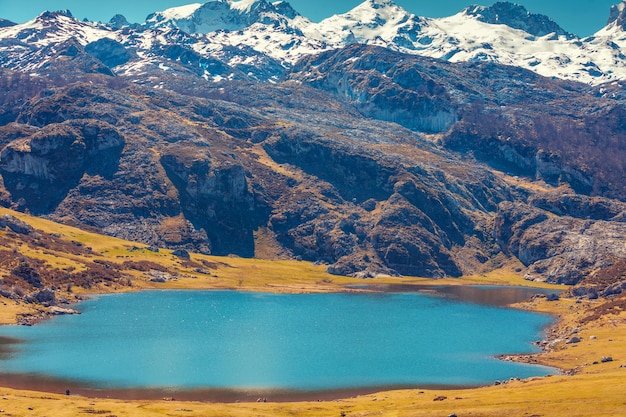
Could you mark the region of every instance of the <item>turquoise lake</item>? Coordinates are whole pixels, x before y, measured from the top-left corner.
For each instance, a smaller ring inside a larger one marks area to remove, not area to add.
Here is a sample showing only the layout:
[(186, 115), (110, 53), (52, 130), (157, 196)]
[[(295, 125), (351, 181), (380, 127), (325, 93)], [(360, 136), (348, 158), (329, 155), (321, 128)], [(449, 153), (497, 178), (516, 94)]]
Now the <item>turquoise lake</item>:
[(552, 320), (548, 316), (511, 309), (458, 301), (447, 297), (414, 292), (407, 293), (325, 294), (286, 295), (227, 291), (145, 291), (136, 293), (99, 296), (78, 305), (81, 315), (58, 317), (31, 327), (17, 326), (0, 326), (0, 337), (19, 339), (20, 343), (5, 344), (12, 352), (0, 355), (0, 372), (6, 374), (30, 374), (80, 382), (99, 388), (216, 389), (278, 389), (304, 391), (396, 386), (479, 385), (516, 377), (524, 378), (554, 373), (553, 369), (501, 361), (493, 357), (500, 354), (536, 352), (531, 342), (543, 337), (542, 331)]

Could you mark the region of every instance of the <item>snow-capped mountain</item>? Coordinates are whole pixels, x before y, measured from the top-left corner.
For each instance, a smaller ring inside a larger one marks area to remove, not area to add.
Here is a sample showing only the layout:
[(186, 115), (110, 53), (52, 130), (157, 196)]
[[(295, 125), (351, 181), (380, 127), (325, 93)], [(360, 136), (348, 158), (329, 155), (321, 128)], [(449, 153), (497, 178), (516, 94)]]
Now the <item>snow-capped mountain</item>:
[(44, 47), (58, 42), (62, 42), (72, 38), (82, 44), (87, 44), (102, 38), (115, 36), (110, 28), (103, 25), (90, 22), (81, 22), (73, 17), (70, 11), (66, 10), (53, 12), (45, 11), (32, 20), (22, 24), (9, 26), (2, 29), (0, 33), (0, 39), (5, 40), (12, 40), (37, 47)]
[(5, 68), (25, 72), (35, 73), (46, 65), (51, 60), (58, 59), (62, 53), (72, 54), (70, 45), (76, 48), (104, 38), (115, 38), (115, 33), (108, 27), (89, 22), (81, 22), (76, 20), (68, 10), (55, 12), (44, 12), (32, 20), (23, 24), (8, 26), (0, 29), (0, 65)]
[(522, 6), (517, 4), (506, 2), (498, 2), (489, 7), (474, 5), (469, 6), (465, 11), (468, 16), (474, 16), (480, 21), (485, 23), (506, 25), (512, 28), (522, 30), (532, 35), (541, 36), (552, 35), (555, 39), (561, 36), (565, 36), (570, 39), (576, 36), (564, 30), (548, 16), (530, 13)]
[[(545, 76), (552, 76), (594, 84), (626, 78), (626, 62), (619, 57), (620, 42), (619, 34), (623, 34), (623, 28), (604, 35), (585, 39), (580, 39), (562, 29), (549, 17), (529, 13), (524, 7), (501, 1), (489, 7), (471, 6), (453, 16), (434, 19), (419, 17), (407, 12), (390, 0), (368, 0), (347, 13), (331, 17), (306, 30), (307, 35), (323, 40), (333, 45), (356, 42), (383, 46), (405, 53), (422, 55), (454, 62), (490, 61), (529, 69)], [(624, 13), (624, 2), (612, 12), (614, 22), (620, 20)]]
[[(390, 0), (367, 0), (350, 11), (315, 23), (298, 13), (286, 1), (270, 2), (263, 0), (213, 0), (152, 13), (142, 25), (128, 23), (123, 16), (117, 15), (107, 24), (79, 21), (73, 18), (69, 12), (45, 12), (29, 22), (17, 25), (0, 23), (1, 65), (7, 68), (33, 70), (42, 65), (39, 49), (72, 39), (83, 46), (107, 38), (128, 49), (133, 58), (110, 69), (117, 73), (142, 75), (141, 68), (152, 67), (172, 69), (175, 65), (194, 66), (193, 71), (205, 78), (218, 80), (251, 75), (254, 79), (269, 80), (278, 78), (281, 73), (269, 74), (278, 68), (288, 68), (305, 56), (355, 43), (379, 45), (401, 52), (457, 62), (487, 61), (529, 69), (542, 75), (578, 81), (594, 85), (626, 79), (626, 60), (620, 49), (626, 48), (626, 1), (612, 7), (608, 24), (593, 36), (581, 39), (565, 31), (549, 17), (531, 13), (521, 6), (505, 2), (498, 2), (491, 6), (470, 6), (453, 16), (437, 19), (417, 16), (408, 12)], [(226, 66), (216, 73), (206, 70), (205, 62), (218, 59)], [(269, 62), (271, 70), (253, 70), (264, 62)]]
[(143, 26), (150, 28), (176, 28), (197, 36), (197, 41), (193, 47), (199, 54), (219, 54), (224, 48), (245, 46), (288, 64), (294, 63), (303, 56), (325, 49), (326, 45), (315, 36), (306, 36), (301, 30), (315, 25), (310, 20), (296, 12), (289, 3), (282, 1), (271, 3), (264, 0), (215, 0), (202, 4), (192, 4), (185, 6), (172, 8), (149, 15)]
[(390, 0), (367, 0), (345, 14), (332, 16), (322, 21), (314, 27), (308, 29), (307, 34), (314, 37), (318, 36), (331, 44), (364, 43), (392, 46), (409, 50), (416, 50), (415, 43), (423, 27), (428, 26), (427, 19), (420, 18), (408, 12)]
[(169, 9), (149, 15), (145, 22), (145, 26), (153, 28), (160, 27), (173, 27), (178, 28), (188, 33), (208, 33), (220, 30), (233, 31), (245, 29), (256, 23), (279, 26), (285, 29), (295, 29), (289, 24), (295, 20), (300, 20), (303, 25), (311, 22), (307, 19), (301, 16), (286, 2), (270, 3), (264, 0), (215, 0), (202, 4), (198, 3)]

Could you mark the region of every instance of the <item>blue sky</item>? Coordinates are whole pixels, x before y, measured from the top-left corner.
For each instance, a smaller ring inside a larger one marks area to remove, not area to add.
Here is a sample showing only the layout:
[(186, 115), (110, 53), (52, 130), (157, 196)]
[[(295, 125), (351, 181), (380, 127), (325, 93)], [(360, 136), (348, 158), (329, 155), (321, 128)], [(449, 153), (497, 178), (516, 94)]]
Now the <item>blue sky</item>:
[[(79, 19), (87, 18), (96, 21), (107, 21), (117, 13), (123, 14), (130, 22), (143, 22), (148, 14), (171, 7), (206, 1), (202, 0), (107, 0), (100, 1), (85, 0), (0, 0), (0, 17), (21, 23), (31, 19), (44, 10), (68, 9)], [(566, 30), (582, 36), (591, 35), (605, 25), (608, 19), (610, 6), (620, 0), (515, 0), (514, 2), (525, 6), (529, 11), (548, 15)], [(440, 17), (453, 15), (470, 4), (492, 5), (493, 0), (396, 0), (397, 4), (416, 15), (428, 17)], [(361, 0), (288, 0), (296, 10), (314, 21), (318, 21), (333, 14), (346, 12), (363, 1)]]

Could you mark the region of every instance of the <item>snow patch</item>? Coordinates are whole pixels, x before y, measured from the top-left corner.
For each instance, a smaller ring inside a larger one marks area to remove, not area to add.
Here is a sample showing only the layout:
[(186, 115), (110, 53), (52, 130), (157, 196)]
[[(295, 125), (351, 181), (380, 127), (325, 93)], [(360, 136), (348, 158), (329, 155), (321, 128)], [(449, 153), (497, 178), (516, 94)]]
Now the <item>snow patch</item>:
[(169, 8), (159, 14), (166, 19), (181, 19), (190, 17), (194, 13), (203, 5), (200, 3), (191, 4), (177, 7)]
[(259, 0), (241, 0), (235, 1), (229, 0), (230, 6), (233, 9), (237, 10), (241, 12), (249, 13), (253, 10), (252, 9), (255, 4), (259, 3)]

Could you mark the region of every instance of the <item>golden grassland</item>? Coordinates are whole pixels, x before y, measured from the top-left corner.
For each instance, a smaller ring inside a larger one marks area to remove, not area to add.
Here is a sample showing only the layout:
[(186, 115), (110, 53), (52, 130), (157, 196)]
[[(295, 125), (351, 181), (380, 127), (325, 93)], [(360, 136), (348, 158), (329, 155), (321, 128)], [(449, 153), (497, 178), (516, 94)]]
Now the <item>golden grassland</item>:
[[(510, 359), (559, 367), (563, 372), (547, 377), (507, 382), (503, 384), (473, 389), (425, 390), (418, 389), (389, 391), (338, 400), (307, 402), (273, 402), (261, 403), (215, 403), (165, 400), (159, 401), (133, 401), (104, 398), (91, 398), (33, 391), (0, 388), (0, 416), (77, 416), (93, 414), (108, 416), (348, 416), (495, 416), (626, 416), (626, 366), (626, 303), (626, 299), (582, 301), (566, 298), (551, 302), (539, 298), (516, 307), (553, 314), (559, 322), (548, 331), (552, 346), (546, 353), (514, 357)], [(193, 254), (190, 260), (208, 265), (209, 272), (201, 271), (165, 250), (150, 252), (142, 245), (95, 234), (0, 208), (0, 215), (13, 214), (45, 233), (53, 233), (65, 240), (78, 242), (91, 248), (90, 256), (70, 255), (17, 243), (13, 249), (61, 269), (71, 264), (78, 269), (97, 258), (116, 263), (146, 261), (161, 264), (173, 273), (173, 278), (163, 283), (151, 282), (146, 272), (132, 271), (132, 287), (108, 283), (86, 290), (75, 288), (74, 292), (102, 292), (135, 290), (147, 288), (194, 289), (234, 289), (252, 291), (291, 292), (330, 292), (351, 290), (350, 285), (363, 284), (362, 280), (330, 275), (324, 272), (324, 267), (306, 262), (280, 260), (270, 261), (198, 255)], [(466, 285), (480, 284), (540, 286), (557, 289), (561, 287), (524, 281), (511, 267), (489, 273), (457, 279), (435, 280), (384, 277), (368, 280), (367, 284)], [(17, 313), (28, 312), (36, 307), (0, 297), (0, 323), (14, 323)], [(566, 343), (573, 335), (580, 338), (580, 343)], [(610, 356), (613, 360), (601, 362)], [(0, 276), (8, 272), (0, 270)]]

